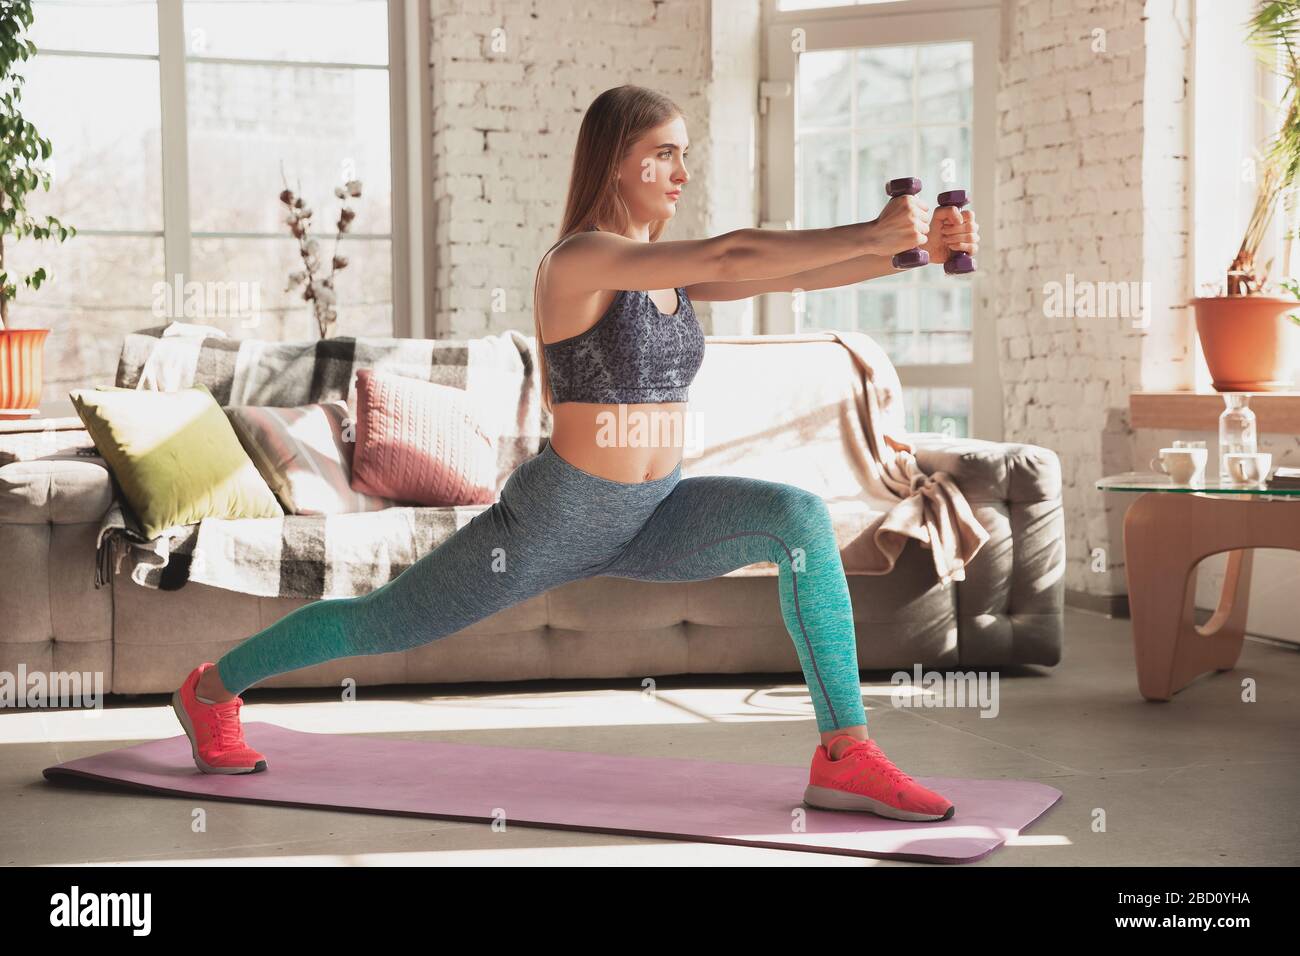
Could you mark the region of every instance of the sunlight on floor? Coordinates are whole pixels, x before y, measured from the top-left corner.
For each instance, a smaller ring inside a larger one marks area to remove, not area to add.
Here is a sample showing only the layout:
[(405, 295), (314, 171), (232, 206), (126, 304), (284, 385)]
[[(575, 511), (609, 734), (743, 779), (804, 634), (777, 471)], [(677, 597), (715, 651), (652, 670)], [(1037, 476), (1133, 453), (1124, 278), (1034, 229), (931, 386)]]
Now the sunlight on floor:
[[(390, 689), (385, 699), (368, 699), (364, 687), (358, 690), (358, 700), (245, 704), (240, 714), (243, 723), (266, 722), (302, 732), (325, 733), (435, 732), (587, 726), (635, 726), (768, 721), (810, 720), (815, 717), (807, 687), (800, 683), (759, 688), (703, 687), (660, 689), (654, 693), (626, 690), (536, 691), (468, 696), (412, 695), (404, 697)], [(168, 703), (63, 711), (32, 709), (11, 713), (0, 724), (0, 743), (21, 743), (96, 740), (141, 740), (173, 737), (183, 732)], [(898, 688), (885, 684), (862, 685), (864, 697), (881, 699), (866, 710), (892, 706), (889, 698)]]
[(1005, 842), (1005, 846), (1067, 846), (1072, 845), (1072, 841), (1065, 835), (1045, 835), (1014, 835), (1007, 838)]

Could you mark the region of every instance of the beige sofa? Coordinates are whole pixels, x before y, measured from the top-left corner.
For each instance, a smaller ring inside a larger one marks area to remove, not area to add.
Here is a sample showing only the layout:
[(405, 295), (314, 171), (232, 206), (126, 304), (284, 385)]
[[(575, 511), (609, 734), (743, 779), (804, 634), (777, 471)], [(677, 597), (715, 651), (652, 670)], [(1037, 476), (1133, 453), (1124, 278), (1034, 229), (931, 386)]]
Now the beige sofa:
[[(23, 453), (14, 437), (0, 434), (0, 460), (19, 458), (0, 467), (0, 671), (102, 672), (106, 691), (118, 694), (169, 693), (194, 665), (218, 656), (307, 601), (252, 595), (191, 582), (175, 591), (142, 587), (120, 572), (103, 588), (94, 587), (96, 533), (116, 491), (102, 458), (71, 446), (37, 457)], [(775, 568), (752, 567), (714, 580), (676, 584), (601, 577), (573, 582), (493, 615), (454, 635), (414, 650), (331, 662), (278, 676), (259, 687), (337, 687), (345, 677), (364, 685), (576, 678), (614, 679), (681, 674), (783, 673), (801, 681), (798, 660), (781, 615)], [(1065, 549), (1059, 460), (1053, 451), (1034, 445), (909, 434), (924, 471), (945, 470), (956, 482), (991, 536), (959, 582), (940, 585), (929, 552), (910, 541), (888, 575), (847, 574), (857, 627), (859, 663), (864, 670), (989, 668), (1020, 664), (1055, 665), (1062, 658)], [(780, 402), (853, 373), (851, 363), (825, 350), (762, 354), (785, 373), (756, 384), (720, 359), (710, 364), (709, 353), (722, 347), (710, 336), (700, 380), (692, 388), (692, 413), (724, 419), (738, 402)], [(682, 474), (751, 472), (743, 443), (731, 442), (728, 459), (685, 459)], [(780, 446), (808, 424), (776, 414), (757, 442)], [(90, 443), (83, 431), (44, 436), (60, 447)], [(855, 520), (840, 501), (837, 521)], [(894, 369), (877, 369), (896, 382)]]

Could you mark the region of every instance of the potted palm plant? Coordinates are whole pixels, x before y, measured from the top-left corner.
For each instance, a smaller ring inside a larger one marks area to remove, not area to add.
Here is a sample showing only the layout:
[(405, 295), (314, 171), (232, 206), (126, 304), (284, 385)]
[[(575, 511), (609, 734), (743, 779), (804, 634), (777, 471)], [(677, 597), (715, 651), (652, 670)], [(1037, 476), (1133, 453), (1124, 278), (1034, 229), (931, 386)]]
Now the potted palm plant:
[(16, 64), (36, 54), (36, 44), (20, 35), (33, 21), (31, 0), (17, 0), (0, 4), (0, 224), (0, 418), (26, 417), (39, 404), (43, 374), (43, 349), (49, 328), (11, 328), (9, 303), (16, 298), (20, 285), (36, 291), (48, 277), (45, 269), (40, 267), (25, 275), (11, 275), (6, 260), (5, 239), (65, 239), (77, 232), (48, 215), (43, 222), (28, 215), (25, 196), (42, 187), (48, 192), (52, 178), (43, 164), (53, 155), (50, 140), (40, 137), (35, 127), (24, 118), (19, 108), (24, 78), (15, 72)]
[[(1193, 298), (1198, 334), (1215, 389), (1222, 392), (1270, 391), (1295, 387), (1288, 377), (1288, 337), (1296, 336), (1300, 318), (1294, 284), (1284, 280), (1278, 287), (1293, 293), (1291, 298), (1270, 294), (1268, 274), (1272, 261), (1260, 268), (1255, 259), (1278, 200), (1284, 195), (1293, 201), (1300, 160), (1300, 117), (1297, 90), (1300, 78), (1297, 44), (1300, 40), (1300, 0), (1273, 0), (1261, 4), (1249, 24), (1248, 40), (1272, 67), (1280, 62), (1280, 74), (1287, 82), (1282, 99), (1283, 122), (1263, 161), (1255, 204), (1240, 248), (1226, 274), (1223, 295)], [(1293, 235), (1288, 227), (1283, 262), (1288, 261)]]

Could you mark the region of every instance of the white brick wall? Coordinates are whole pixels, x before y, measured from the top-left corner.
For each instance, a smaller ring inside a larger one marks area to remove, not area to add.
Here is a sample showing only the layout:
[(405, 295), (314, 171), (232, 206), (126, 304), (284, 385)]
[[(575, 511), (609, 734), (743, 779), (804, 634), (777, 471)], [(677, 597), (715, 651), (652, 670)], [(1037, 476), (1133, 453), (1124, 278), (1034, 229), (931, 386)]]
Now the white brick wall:
[[(707, 224), (718, 209), (710, 206), (715, 144), (733, 156), (737, 148), (736, 118), (721, 117), (715, 125), (711, 0), (537, 0), (525, 6), (516, 0), (431, 0), (433, 140), (436, 215), (434, 336), (472, 337), (513, 327), (532, 335), (532, 282), (541, 255), (557, 238), (579, 124), (588, 105), (603, 90), (626, 82), (652, 87), (671, 97), (685, 113), (692, 146), (688, 167), (692, 180), (665, 238), (696, 238), (712, 233)], [(736, 23), (726, 18), (715, 26), (726, 29), (728, 49), (743, 35)], [(739, 5), (757, 29), (758, 0)], [(503, 29), (504, 51), (493, 50), (493, 29)], [(707, 330), (709, 310), (703, 302), (698, 310)], [(494, 298), (504, 302), (505, 312), (493, 312)]]
[[(1187, 0), (1003, 0), (1005, 38), (997, 110), (997, 214), (999, 249), (995, 301), (1006, 412), (1005, 439), (1042, 444), (1055, 450), (1062, 460), (1067, 537), (1067, 589), (1102, 594), (1124, 594), (1122, 537), (1117, 517), (1127, 504), (1093, 489), (1096, 477), (1135, 468), (1127, 398), (1132, 389), (1192, 386), (1189, 327), (1181, 318), (1187, 295), (1188, 118), (1182, 81), (1189, 66)], [(1067, 285), (1067, 272), (1076, 286), (1104, 283), (1150, 283), (1149, 313), (1052, 316), (1045, 308), (1045, 284)], [(1107, 571), (1093, 571), (1093, 553), (1104, 549)]]
[[(1040, 443), (1057, 450), (1064, 468), (1069, 589), (1123, 594), (1122, 542), (1112, 509), (1125, 506), (1092, 489), (1096, 476), (1134, 468), (1127, 405), (1131, 389), (1191, 385), (1185, 326), (1171, 332), (1187, 285), (1182, 254), (1188, 176), (1183, 94), (1188, 28), (1185, 0), (1004, 0), (1006, 38), (997, 103), (997, 211), (1000, 247), (995, 298), (1008, 439)], [(670, 236), (702, 236), (755, 224), (755, 184), (722, 174), (752, 156), (759, 0), (726, 4), (721, 16), (711, 0), (621, 0), (617, 4), (537, 0), (535, 17), (517, 14), (510, 0), (434, 3), (434, 153), (438, 215), (436, 333), (441, 336), (470, 336), (512, 327), (531, 332), (531, 278), (540, 253), (554, 240), (581, 112), (599, 91), (624, 81), (661, 88), (685, 109), (692, 140), (692, 183)], [(1148, 327), (1140, 315), (1053, 318), (1044, 314), (1044, 283), (1065, 282), (1069, 272), (1078, 283), (1152, 283)], [(718, 316), (722, 331), (752, 331), (741, 311)], [(504, 26), (507, 51), (493, 54), (488, 37), (495, 26)], [(1099, 574), (1091, 570), (1093, 549), (1105, 548), (1110, 571)], [(506, 312), (490, 312), (494, 288), (505, 289)]]

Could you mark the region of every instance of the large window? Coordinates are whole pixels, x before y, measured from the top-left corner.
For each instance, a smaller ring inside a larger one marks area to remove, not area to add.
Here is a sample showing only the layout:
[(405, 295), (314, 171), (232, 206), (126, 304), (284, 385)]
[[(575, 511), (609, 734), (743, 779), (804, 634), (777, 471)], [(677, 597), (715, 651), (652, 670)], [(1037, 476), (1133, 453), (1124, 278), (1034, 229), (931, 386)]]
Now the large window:
[[(776, 15), (769, 33), (769, 79), (791, 79), (792, 96), (771, 102), (768, 140), (770, 220), (787, 220), (796, 228), (822, 228), (876, 218), (887, 201), (885, 183), (909, 175), (922, 179), (921, 201), (934, 208), (939, 192), (966, 189), (981, 221), (981, 260), (990, 261), (993, 213), (990, 138), (976, 131), (993, 111), (987, 100), (996, 81), (995, 41), (996, 10), (941, 18), (922, 16), (880, 18), (873, 14), (884, 7), (863, 4), (840, 17)], [(956, 436), (1001, 437), (1001, 400), (991, 316), (979, 323), (974, 277), (948, 276), (938, 264), (836, 288), (809, 291), (786, 305), (780, 302), (766, 313), (765, 332), (853, 329), (870, 334), (886, 351), (900, 372), (910, 430), (943, 432)]]
[[(940, 191), (969, 187), (971, 162), (971, 46), (970, 42), (810, 52), (800, 57), (796, 101), (797, 228), (819, 228), (874, 218), (887, 198), (883, 186), (888, 180), (919, 171), (924, 187), (918, 198), (932, 207)], [(808, 293), (799, 331), (829, 328), (866, 331), (884, 347), (896, 365), (972, 362), (970, 283), (946, 275), (937, 266), (904, 271), (856, 285)], [(914, 388), (906, 401), (916, 430), (954, 429), (961, 436), (969, 433), (970, 389), (923, 390)]]
[(36, 2), (29, 38), (38, 45), (38, 54), (16, 68), (24, 78), (22, 112), (53, 145), (51, 190), (28, 194), (28, 208), (38, 219), (50, 213), (80, 232), (63, 243), (22, 241), (6, 246), (6, 262), (23, 275), (42, 265), (51, 276), (39, 291), (21, 288), (9, 311), (15, 326), (52, 328), (45, 350), (45, 377), (67, 387), (81, 368), (111, 368), (120, 348), (120, 331), (150, 325), (154, 283), (165, 276), (163, 171), (157, 15), (155, 3), (102, 3)]
[(325, 248), (332, 251), (340, 202), (332, 189), (352, 178), (363, 182), (363, 196), (351, 201), (358, 217), (338, 247), (350, 264), (337, 277), (339, 335), (390, 335), (392, 330), (391, 155), (386, 1), (229, 3), (225, 0), (185, 0), (187, 130), (192, 277), (201, 282), (238, 279), (260, 284), (266, 317), (257, 335), (263, 338), (310, 338), (317, 334), (314, 317), (297, 292), (285, 292), (287, 274), (303, 267), (297, 241), (288, 233), (278, 195), (287, 185), (313, 208), (313, 233)]
[[(52, 328), (46, 354), (48, 379), (83, 384), (88, 371), (113, 369), (123, 332), (182, 318), (216, 326), (236, 337), (299, 339), (319, 336), (314, 314), (299, 290), (286, 290), (290, 271), (303, 268), (297, 240), (289, 233), (279, 195), (287, 184), (313, 207), (312, 228), (328, 273), (340, 204), (333, 190), (350, 178), (363, 182), (363, 196), (349, 200), (357, 215), (338, 247), (350, 264), (335, 276), (338, 319), (334, 335), (393, 335), (394, 239), (388, 0), (291, 0), (249, 3), (197, 0), (36, 0), (30, 36), (39, 52), (25, 64), (24, 113), (54, 145), (54, 188), (30, 197), (33, 215), (53, 214), (80, 231), (65, 243), (20, 243), (10, 249), (15, 267), (45, 264), (53, 279), (38, 292), (24, 291), (14, 306), (20, 325)], [(180, 281), (256, 288), (256, 315), (247, 308), (251, 300), (206, 296), (202, 316), (161, 310), (158, 283), (174, 284)]]

